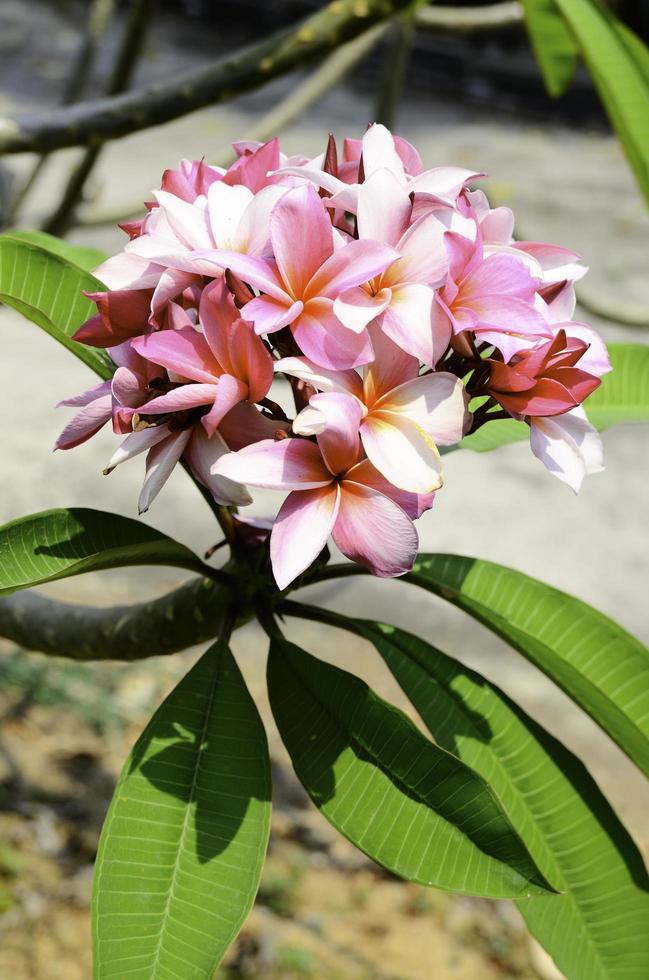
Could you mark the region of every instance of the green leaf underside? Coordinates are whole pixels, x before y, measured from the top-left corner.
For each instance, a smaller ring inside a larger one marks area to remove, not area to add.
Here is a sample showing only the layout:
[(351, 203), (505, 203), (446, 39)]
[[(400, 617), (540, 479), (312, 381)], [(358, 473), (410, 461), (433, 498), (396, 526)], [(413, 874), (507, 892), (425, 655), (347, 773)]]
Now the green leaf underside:
[(512, 569), (482, 560), (450, 555), (420, 555), (406, 580), (437, 594), (462, 609), (510, 644), (551, 678), (604, 729), (645, 773), (649, 775), (649, 649), (613, 621), (582, 601)]
[(92, 247), (77, 245), (42, 231), (17, 229), (12, 230), (3, 234), (0, 239), (9, 238), (32, 244), (48, 252), (55, 254), (77, 266), (87, 272), (91, 272), (108, 257), (102, 250)]
[(373, 643), (438, 744), (456, 755), (488, 781), (501, 800), (508, 815), (542, 872), (564, 893), (558, 896), (530, 898), (517, 904), (534, 935), (570, 980), (632, 980), (649, 975), (649, 881), (640, 853), (585, 767), (574, 755), (486, 679), (413, 635), (383, 624), (355, 621), (355, 629)]
[(631, 32), (627, 29), (621, 30), (620, 23), (600, 0), (554, 0), (556, 7), (560, 10), (576, 41), (585, 60), (605, 109), (627, 155), (645, 199), (649, 202), (649, 87), (646, 68), (629, 38)]
[[(585, 401), (584, 406), (588, 419), (600, 431), (619, 423), (649, 422), (649, 347), (644, 345), (616, 343), (608, 345), (613, 371), (602, 378), (602, 385)], [(478, 452), (489, 451), (514, 442), (529, 440), (529, 427), (523, 422), (508, 419), (489, 422), (473, 434), (464, 438), (455, 448), (466, 448)]]
[(557, 97), (564, 93), (573, 80), (578, 61), (579, 50), (558, 9), (554, 0), (522, 0), (527, 28), (533, 50), (542, 73), (547, 92), (553, 97)]
[(209, 649), (163, 703), (136, 744), (123, 769), (102, 832), (96, 866), (93, 902), (93, 930), (96, 980), (211, 980), (216, 966), (240, 928), (254, 901), (264, 860), (270, 824), (270, 768), (266, 736), (256, 708), (226, 643), (219, 642)]
[(316, 659), (289, 642), (273, 638), (268, 663), (269, 697), (276, 723), (298, 775), (312, 799), (328, 821), (371, 859), (407, 879), (451, 891), (491, 897), (522, 897), (552, 891), (536, 867), (489, 786), (469, 768), (425, 738), (399, 710), (380, 699), (357, 677)]
[(0, 238), (0, 301), (15, 309), (58, 341), (104, 379), (112, 377), (114, 365), (106, 353), (71, 340), (73, 333), (96, 311), (95, 305), (83, 295), (83, 291), (93, 292), (105, 288), (88, 272), (64, 258), (33, 243), (3, 234)]
[(0, 595), (82, 573), (132, 565), (167, 565), (186, 568), (204, 574), (207, 568), (189, 549), (160, 532), (139, 521), (92, 509), (74, 508), (51, 510), (20, 518), (0, 527)]

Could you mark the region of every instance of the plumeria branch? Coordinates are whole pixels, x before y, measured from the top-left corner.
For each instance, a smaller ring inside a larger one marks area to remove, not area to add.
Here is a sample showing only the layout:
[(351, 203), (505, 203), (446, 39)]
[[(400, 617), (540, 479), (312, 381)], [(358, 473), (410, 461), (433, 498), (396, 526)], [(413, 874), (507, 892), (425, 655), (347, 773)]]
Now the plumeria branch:
[(524, 13), (521, 4), (517, 2), (501, 2), (489, 5), (462, 8), (438, 5), (421, 8), (416, 15), (416, 26), (434, 32), (465, 33), (479, 33), (524, 25)]
[(295, 28), (280, 32), (261, 42), (248, 46), (209, 65), (187, 73), (179, 78), (161, 81), (127, 94), (93, 101), (41, 114), (0, 119), (0, 153), (45, 152), (66, 147), (97, 144), (164, 123), (200, 108), (229, 100), (235, 96), (261, 87), (268, 82), (310, 62), (409, 6), (411, 0), (335, 0), (323, 9), (302, 21)]
[(219, 633), (226, 613), (232, 604), (232, 591), (225, 585), (203, 577), (194, 579), (161, 597), (142, 603), (99, 608), (60, 602), (29, 591), (0, 598), (0, 636), (30, 650), (81, 661), (98, 660), (131, 661), (175, 653), (211, 639)]

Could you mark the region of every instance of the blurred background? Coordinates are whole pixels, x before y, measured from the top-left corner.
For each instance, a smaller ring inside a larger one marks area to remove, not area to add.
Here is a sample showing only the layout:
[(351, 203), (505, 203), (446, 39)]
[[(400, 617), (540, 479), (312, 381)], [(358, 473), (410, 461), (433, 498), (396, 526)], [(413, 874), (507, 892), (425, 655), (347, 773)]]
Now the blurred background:
[[(578, 251), (590, 267), (576, 317), (598, 326), (606, 339), (645, 342), (649, 334), (649, 222), (644, 203), (584, 68), (562, 100), (548, 99), (515, 2), (501, 4), (502, 26), (471, 30), (452, 14), (468, 4), (445, 4), (455, 28), (419, 23), (403, 41), (390, 29), (329, 76), (335, 87), (303, 106), (303, 115), (286, 125), (286, 98), (305, 91), (302, 72), (274, 81), (259, 91), (107, 144), (63, 211), (59, 202), (85, 151), (71, 148), (38, 160), (27, 153), (0, 160), (0, 224), (65, 232), (70, 241), (116, 252), (124, 239), (115, 222), (138, 213), (165, 170), (183, 157), (228, 163), (228, 144), (278, 122), (285, 152), (320, 153), (328, 134), (360, 136), (369, 122), (381, 117), (418, 147), (427, 166), (454, 164), (489, 173), (483, 185), (494, 205), (508, 203), (516, 212), (518, 237), (556, 242)], [(0, 977), (10, 980), (85, 980), (90, 977), (89, 897), (98, 835), (119, 767), (152, 710), (185, 672), (198, 651), (131, 665), (78, 665), (23, 652), (0, 640)], [(329, 978), (341, 980), (491, 980), (498, 977), (555, 979), (559, 976), (546, 955), (530, 940), (513, 905), (454, 897), (400, 882), (347, 845), (316, 813), (289, 769), (264, 694), (265, 638), (251, 625), (235, 635), (233, 647), (268, 727), (276, 779), (270, 856), (256, 908), (218, 974), (219, 978)], [(619, 426), (605, 433), (606, 471), (587, 480), (579, 497), (551, 477), (523, 444), (488, 454), (455, 453), (447, 458), (445, 487), (419, 525), (422, 549), (479, 556), (516, 567), (581, 597), (648, 642), (646, 599), (649, 576), (649, 426)], [(106, 430), (69, 455), (50, 450), (68, 415), (54, 403), (94, 383), (87, 368), (10, 309), (0, 308), (3, 348), (0, 393), (1, 521), (57, 506), (94, 506), (134, 517), (141, 473), (137, 462), (102, 477), (115, 438)], [(649, 851), (649, 790), (637, 772), (609, 740), (539, 672), (450, 605), (395, 583), (359, 578), (314, 586), (305, 599), (389, 621), (420, 634), (498, 682), (585, 761), (646, 855)], [(131, 5), (75, 0), (0, 0), (0, 116), (99, 96), (114, 69)], [(129, 81), (131, 88), (199, 66), (318, 9), (318, 0), (161, 1), (147, 11), (147, 29)], [(155, 596), (181, 583), (184, 572), (167, 570), (100, 573), (49, 585), (46, 594), (97, 606)], [(144, 519), (202, 552), (220, 537), (207, 508), (182, 472), (176, 472)], [(293, 621), (287, 632), (308, 650), (362, 675), (380, 694), (408, 709), (394, 683), (362, 640)], [(645, 40), (649, 35), (649, 1), (631, 0), (611, 5)], [(268, 515), (280, 501), (271, 493), (259, 494), (251, 510)], [(91, 37), (92, 16), (100, 18), (100, 35)], [(81, 72), (80, 51), (92, 54)]]

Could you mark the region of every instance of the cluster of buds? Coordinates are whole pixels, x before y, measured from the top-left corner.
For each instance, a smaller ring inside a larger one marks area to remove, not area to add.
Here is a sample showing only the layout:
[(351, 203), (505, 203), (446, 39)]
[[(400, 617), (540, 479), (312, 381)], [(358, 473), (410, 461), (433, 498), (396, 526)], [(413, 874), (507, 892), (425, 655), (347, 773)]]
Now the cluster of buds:
[(342, 553), (383, 577), (410, 570), (419, 546), (413, 521), (429, 508), (443, 481), (439, 450), (496, 418), (513, 417), (530, 425), (532, 451), (557, 476), (577, 490), (585, 474), (601, 469), (601, 445), (581, 406), (610, 366), (604, 343), (592, 329), (574, 321), (574, 282), (586, 271), (574, 253), (550, 244), (514, 241), (512, 211), (490, 207), (484, 193), (468, 188), (481, 174), (449, 166), (425, 170), (415, 147), (376, 124), (359, 140), (345, 139), (340, 160), (333, 137), (319, 158), (285, 157), (277, 142), (234, 144), (238, 159), (228, 170), (184, 160), (178, 170), (166, 172), (144, 219), (121, 226), (130, 238), (124, 249), (95, 270), (108, 291), (91, 295), (99, 312), (78, 330), (75, 340), (108, 350), (117, 367), (113, 379), (63, 403), (81, 407), (56, 443), (63, 450), (85, 441), (109, 421), (123, 440), (105, 469), (146, 452), (146, 473), (138, 508), (146, 510), (180, 460), (220, 505), (250, 504), (249, 486), (288, 492), (271, 529), (270, 552), (277, 585), (283, 589), (313, 563), (331, 536)]

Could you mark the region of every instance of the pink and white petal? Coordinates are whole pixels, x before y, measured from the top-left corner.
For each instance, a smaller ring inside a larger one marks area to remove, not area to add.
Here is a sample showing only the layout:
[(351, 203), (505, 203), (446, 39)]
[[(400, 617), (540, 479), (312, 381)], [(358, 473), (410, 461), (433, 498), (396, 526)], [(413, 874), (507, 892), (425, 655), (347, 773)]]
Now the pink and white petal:
[(336, 177), (327, 173), (318, 167), (313, 165), (314, 161), (304, 165), (288, 165), (280, 167), (273, 176), (293, 176), (298, 177), (313, 184), (318, 188), (322, 188), (332, 195), (347, 189), (347, 185)]
[(231, 249), (234, 245), (239, 224), (247, 207), (253, 199), (253, 194), (248, 188), (241, 185), (231, 186), (223, 181), (217, 181), (210, 186), (207, 193), (208, 217), (213, 242), (219, 248)]
[(127, 367), (118, 367), (112, 378), (111, 393), (114, 400), (117, 405), (129, 407), (138, 407), (146, 397), (146, 382), (140, 373)]
[(186, 411), (205, 405), (211, 404), (216, 397), (219, 385), (217, 384), (188, 383), (180, 386), (141, 405), (139, 410), (142, 415), (155, 415)]
[(112, 413), (112, 399), (110, 394), (106, 394), (85, 405), (68, 423), (57, 438), (54, 449), (68, 450), (75, 447), (86, 441), (99, 431), (110, 418)]
[(268, 489), (286, 490), (301, 489), (306, 490), (326, 486), (332, 482), (332, 476), (325, 466), (320, 450), (315, 443), (302, 439), (287, 438), (276, 441), (269, 439), (254, 443), (240, 450), (221, 457), (212, 469), (213, 474), (227, 477), (238, 482)]
[(449, 269), (449, 260), (445, 242), (446, 228), (435, 214), (428, 214), (418, 219), (407, 229), (395, 246), (400, 255), (383, 277), (386, 285), (392, 285), (408, 283), (422, 283), (435, 287), (441, 286), (447, 277)]
[(374, 465), (394, 486), (413, 493), (426, 494), (439, 489), (443, 482), (441, 459), (433, 440), (417, 422), (405, 416), (393, 413), (375, 411), (362, 422), (360, 429), (362, 442), (368, 457)]
[(468, 398), (466, 389), (461, 380), (452, 374), (440, 371), (411, 380), (388, 392), (375, 407), (376, 410), (397, 414), (414, 420), (439, 445), (452, 445), (460, 441), (466, 431), (471, 420), (471, 416), (467, 410)]
[(192, 203), (186, 202), (166, 191), (155, 191), (154, 195), (165, 215), (169, 224), (179, 241), (188, 248), (194, 250), (209, 249), (215, 245), (210, 230), (206, 199), (200, 196)]
[[(420, 358), (426, 366), (433, 367), (437, 364), (447, 351), (454, 331), (454, 320), (448, 309), (437, 294), (431, 308), (431, 318), (432, 350), (426, 359)], [(421, 352), (426, 352), (430, 349), (424, 346)], [(425, 340), (425, 332), (423, 335)]]
[(356, 371), (352, 370), (335, 371), (326, 369), (305, 357), (287, 357), (274, 362), (274, 373), (282, 373), (306, 382), (318, 390), (324, 392), (336, 391), (353, 395), (363, 401), (363, 385), (360, 377)]
[(418, 536), (411, 519), (394, 501), (371, 487), (345, 480), (341, 485), (339, 513), (332, 532), (337, 547), (350, 559), (369, 568), (372, 573), (380, 577), (392, 577), (402, 575), (411, 569), (417, 554)]
[(110, 395), (111, 391), (111, 381), (109, 380), (92, 387), (81, 393), (69, 397), (58, 402), (56, 407), (60, 407), (64, 406), (71, 407), (81, 407), (86, 406), (105, 395)]
[(593, 426), (588, 422), (583, 408), (580, 406), (567, 413), (550, 418), (532, 418), (530, 426), (530, 444), (533, 453), (546, 467), (552, 474), (578, 492), (585, 476), (602, 471), (604, 467), (602, 445), (599, 435)]
[(346, 290), (336, 297), (333, 308), (333, 312), (346, 327), (356, 333), (361, 333), (371, 321), (380, 315), (389, 306), (392, 296), (390, 288), (381, 289), (376, 295), (371, 295), (363, 286), (354, 286)]
[(316, 273), (308, 284), (306, 295), (310, 297), (326, 297), (334, 299), (341, 293), (353, 286), (360, 285), (380, 274), (394, 261), (400, 256), (391, 246), (368, 240), (353, 240), (333, 253)]
[(412, 204), (403, 184), (392, 171), (382, 168), (369, 175), (359, 189), (357, 215), (359, 236), (363, 239), (371, 239), (395, 246), (409, 225), (412, 208)]
[(191, 434), (191, 428), (180, 432), (173, 433), (166, 439), (159, 442), (150, 449), (147, 457), (145, 477), (138, 501), (138, 510), (139, 514), (145, 513), (168, 479), (175, 466), (180, 459), (189, 441)]
[(445, 335), (441, 344), (433, 329), (432, 319), (434, 296), (434, 291), (429, 286), (418, 283), (411, 283), (392, 288), (392, 299), (380, 322), (384, 332), (394, 344), (429, 367), (433, 367), (437, 358), (442, 356), (448, 345)]
[(463, 187), (469, 182), (485, 176), (483, 173), (456, 167), (446, 167), (442, 166), (430, 169), (420, 174), (408, 183), (408, 192), (420, 195), (427, 195), (449, 204), (454, 204)]
[(543, 281), (548, 282), (559, 282), (565, 279), (575, 282), (582, 278), (588, 272), (588, 267), (583, 264), (579, 255), (563, 247), (547, 243), (532, 241), (523, 241), (514, 244), (514, 248), (533, 257), (540, 266), (543, 272)]
[(196, 275), (192, 272), (169, 268), (162, 271), (154, 290), (151, 302), (151, 309), (154, 316), (160, 313), (168, 302), (178, 296), (196, 281)]
[(184, 457), (194, 474), (201, 483), (208, 488), (217, 503), (235, 506), (245, 506), (252, 503), (252, 498), (245, 486), (223, 477), (216, 476), (211, 473), (212, 468), (219, 458), (229, 452), (228, 446), (217, 431), (210, 438), (201, 426), (194, 426), (191, 436), (184, 453)]
[(223, 276), (207, 284), (202, 291), (199, 303), (199, 320), (204, 335), (214, 357), (224, 371), (229, 371), (231, 367), (228, 345), (228, 335), (231, 324), (238, 319), (240, 315)]
[(358, 335), (344, 326), (333, 313), (333, 303), (330, 299), (310, 300), (303, 312), (292, 325), (292, 331), (295, 339), (305, 356), (312, 361), (326, 369), (335, 371), (350, 369), (369, 362), (373, 355), (372, 347), (366, 331)]
[(223, 418), (235, 405), (246, 399), (248, 392), (248, 387), (245, 383), (225, 373), (219, 380), (215, 388), (213, 404), (208, 413), (202, 417), (201, 422), (208, 435), (213, 435)]
[(469, 277), (464, 280), (461, 288), (462, 304), (473, 307), (474, 301), (485, 295), (520, 298), (532, 302), (539, 281), (532, 277), (524, 257), (519, 258), (511, 254), (503, 254), (502, 247), (498, 252), (490, 255), (474, 268)]
[(582, 323), (572, 321), (553, 324), (553, 331), (565, 330), (569, 339), (574, 337), (587, 343), (589, 347), (579, 360), (578, 367), (597, 377), (604, 375), (612, 370), (609, 354), (606, 345), (600, 335), (592, 328)]
[(148, 450), (154, 445), (170, 436), (170, 431), (167, 425), (153, 426), (130, 434), (124, 439), (103, 470), (104, 475), (108, 475), (115, 467), (139, 454)]
[(270, 218), (273, 208), (290, 187), (281, 184), (272, 184), (261, 189), (254, 197), (246, 209), (240, 221), (231, 247), (236, 251), (258, 256), (262, 256), (268, 247), (270, 231)]
[(279, 330), (296, 320), (302, 313), (304, 307), (301, 301), (291, 302), (290, 297), (286, 301), (278, 300), (266, 295), (262, 295), (251, 300), (242, 308), (241, 315), (247, 320), (254, 323), (255, 331), (258, 335), (269, 334)]
[(324, 460), (331, 473), (342, 474), (357, 462), (360, 454), (359, 426), (363, 415), (363, 409), (358, 400), (351, 395), (333, 392), (316, 394), (310, 400), (309, 405), (294, 419), (293, 428), (296, 433), (307, 435), (315, 435)]
[(495, 243), (508, 245), (512, 243), (514, 231), (514, 216), (513, 212), (510, 208), (501, 206), (490, 210), (480, 219), (480, 229), (484, 243)]
[(215, 275), (217, 269), (225, 270), (230, 269), (236, 276), (260, 291), (288, 305), (292, 302), (292, 298), (286, 291), (275, 267), (267, 261), (257, 257), (223, 249), (216, 249), (210, 252), (195, 253), (194, 260), (204, 259), (211, 266), (211, 272), (205, 269), (205, 274)]
[(291, 295), (303, 299), (308, 283), (333, 253), (333, 242), (331, 223), (322, 200), (310, 183), (290, 189), (273, 208), (270, 220), (270, 237), (279, 272)]
[(505, 363), (509, 362), (514, 355), (520, 351), (533, 349), (539, 342), (539, 338), (534, 336), (530, 337), (524, 337), (514, 334), (510, 334), (497, 331), (482, 331), (481, 329), (479, 336), (481, 342), (485, 342), (495, 347), (502, 353)]
[(284, 589), (313, 563), (325, 546), (333, 528), (338, 514), (340, 491), (336, 483), (322, 488), (290, 493), (284, 502), (274, 522), (270, 540), (270, 552), (274, 576), (280, 590)]
[(391, 340), (378, 324), (372, 324), (368, 330), (374, 350), (374, 359), (363, 368), (363, 400), (369, 409), (385, 394), (400, 385), (417, 377), (419, 373), (419, 361)]
[(423, 170), (423, 163), (420, 155), (416, 148), (407, 140), (401, 136), (393, 135), (394, 146), (404, 166), (406, 173), (412, 176), (420, 174)]
[(173, 373), (199, 382), (212, 383), (219, 377), (222, 371), (205, 338), (198, 330), (193, 328), (185, 330), (161, 330), (132, 340), (132, 347), (146, 359), (165, 368)]
[(155, 287), (165, 267), (138, 256), (132, 255), (124, 251), (109, 258), (93, 270), (93, 275), (109, 290), (136, 289), (146, 289)]
[(291, 427), (289, 422), (274, 420), (269, 418), (248, 402), (241, 402), (229, 411), (220, 424), (219, 431), (233, 452), (263, 440), (274, 440), (278, 434), (288, 433)]
[(232, 374), (246, 385), (248, 392), (246, 397), (252, 402), (258, 402), (267, 395), (272, 384), (274, 375), (273, 360), (265, 345), (255, 331), (252, 323), (239, 318), (230, 326), (227, 336), (231, 369), (227, 374)]
[(362, 157), (366, 180), (376, 171), (380, 169), (387, 169), (405, 184), (405, 175), (403, 163), (395, 147), (394, 137), (384, 125), (376, 123), (369, 126), (362, 138)]
[[(466, 301), (470, 304), (468, 311), (475, 319), (470, 327), (465, 325), (461, 316), (462, 308), (454, 308), (456, 322), (464, 329), (483, 330), (518, 333), (524, 336), (550, 337), (552, 332), (543, 316), (526, 300), (515, 296), (502, 294), (486, 295), (475, 296)], [(465, 300), (462, 293), (462, 304)]]
[(418, 519), (421, 515), (432, 507), (435, 496), (434, 492), (427, 494), (416, 494), (399, 489), (389, 482), (373, 465), (369, 459), (365, 459), (352, 468), (346, 475), (346, 479), (355, 483), (362, 484), (380, 492), (398, 504), (412, 520)]

